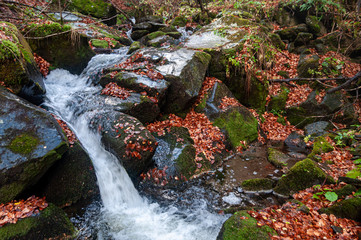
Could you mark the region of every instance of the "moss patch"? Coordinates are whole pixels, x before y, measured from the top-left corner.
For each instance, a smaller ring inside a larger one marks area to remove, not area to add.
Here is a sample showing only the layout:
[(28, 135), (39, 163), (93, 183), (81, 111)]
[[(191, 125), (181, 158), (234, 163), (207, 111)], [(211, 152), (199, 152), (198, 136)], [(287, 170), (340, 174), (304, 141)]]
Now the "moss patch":
[(194, 174), (197, 169), (197, 167), (194, 160), (195, 159), (196, 149), (191, 145), (187, 145), (182, 151), (182, 152), (178, 158), (176, 159), (177, 167), (176, 167), (178, 171), (188, 178), (189, 178)]
[(257, 178), (255, 179), (251, 179), (243, 181), (241, 185), (244, 190), (249, 191), (253, 191), (268, 190), (273, 188), (273, 180), (264, 178)]
[[(257, 224), (257, 220), (253, 218), (245, 211), (237, 212), (225, 222), (217, 239), (228, 240), (240, 240), (240, 239), (244, 240), (265, 239), (271, 239), (270, 236), (277, 235), (276, 231), (266, 225), (259, 227)], [(245, 217), (245, 219), (241, 219), (241, 217)]]
[(151, 33), (147, 35), (147, 39), (152, 40), (158, 37), (166, 35), (167, 34), (161, 31), (157, 31), (152, 33)]
[(20, 135), (13, 139), (9, 146), (9, 149), (15, 153), (18, 153), (24, 155), (28, 154), (35, 150), (37, 146), (39, 143), (39, 139), (31, 135), (25, 133), (25, 134)]
[(205, 52), (195, 52), (195, 57), (203, 64), (207, 66), (208, 66), (209, 63), (211, 59), (211, 55)]
[(74, 227), (64, 212), (59, 208), (53, 205), (54, 204), (49, 204), (49, 206), (38, 214), (24, 219), (19, 220), (16, 224), (8, 224), (0, 228), (0, 239), (2, 240), (19, 239), (23, 240), (28, 239), (46, 239), (50, 238), (63, 239), (69, 239), (75, 236), (75, 229)]
[(352, 198), (344, 200), (333, 205), (333, 206), (326, 209), (321, 209), (320, 211), (321, 213), (332, 214), (340, 218), (346, 218), (351, 219), (357, 221), (361, 221), (361, 198), (355, 197), (356, 198)]
[(57, 33), (66, 32), (64, 31), (68, 31), (72, 28), (68, 25), (62, 25), (58, 23), (52, 22), (53, 23), (43, 24), (32, 24), (27, 27), (26, 26), (25, 32), (29, 31), (29, 34), (34, 37), (42, 37)]
[(233, 147), (235, 148), (241, 145), (240, 141), (244, 141), (251, 142), (258, 138), (258, 132), (257, 128), (258, 124), (257, 120), (252, 116), (250, 115), (247, 116), (239, 111), (238, 112), (238, 108), (234, 108), (224, 113), (222, 113), (219, 117), (214, 120), (214, 125), (222, 129), (225, 129), (227, 133)]
[(334, 150), (333, 146), (324, 138), (326, 137), (320, 136), (315, 139), (312, 152), (306, 157), (316, 160), (317, 160), (316, 155), (323, 153), (326, 153)]
[(304, 160), (296, 163), (290, 170), (288, 174), (282, 177), (279, 181), (277, 185), (274, 189), (275, 192), (285, 195), (289, 195), (289, 194), (312, 186), (316, 184), (322, 184), (326, 179), (326, 183), (334, 183), (334, 181), (331, 177), (327, 175), (311, 160), (311, 159), (307, 158)]
[(90, 15), (94, 17), (99, 18), (106, 17), (108, 14), (108, 10), (111, 5), (105, 1), (101, 0), (72, 0), (71, 3), (70, 8), (74, 10), (76, 10), (86, 15)]
[(275, 166), (279, 168), (282, 168), (283, 166), (287, 166), (287, 163), (286, 163), (288, 159), (287, 155), (280, 151), (276, 149), (272, 148), (268, 148), (268, 161), (270, 162)]

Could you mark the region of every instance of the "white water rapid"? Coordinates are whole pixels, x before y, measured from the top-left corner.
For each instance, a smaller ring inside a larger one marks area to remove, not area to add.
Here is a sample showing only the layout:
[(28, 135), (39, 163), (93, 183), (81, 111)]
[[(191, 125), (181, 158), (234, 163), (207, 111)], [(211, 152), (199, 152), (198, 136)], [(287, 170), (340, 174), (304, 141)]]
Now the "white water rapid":
[[(138, 240), (186, 240), (199, 239), (210, 240), (216, 238), (225, 217), (208, 211), (206, 200), (195, 200), (188, 209), (184, 210), (174, 206), (161, 207), (158, 203), (151, 203), (145, 198), (140, 196), (123, 167), (119, 163), (115, 156), (105, 150), (101, 143), (99, 134), (92, 132), (89, 127), (89, 116), (95, 111), (102, 110), (102, 100), (99, 96), (101, 88), (92, 84), (89, 78), (105, 67), (113, 64), (124, 58), (124, 51), (117, 54), (105, 55), (97, 55), (90, 61), (88, 66), (80, 76), (70, 74), (67, 70), (57, 69), (49, 74), (45, 81), (47, 99), (45, 103), (49, 110), (62, 118), (73, 130), (92, 160), (96, 173), (102, 201), (102, 209), (97, 220), (102, 227), (96, 230), (98, 236), (92, 236), (93, 239)], [(93, 223), (92, 227), (98, 225)]]

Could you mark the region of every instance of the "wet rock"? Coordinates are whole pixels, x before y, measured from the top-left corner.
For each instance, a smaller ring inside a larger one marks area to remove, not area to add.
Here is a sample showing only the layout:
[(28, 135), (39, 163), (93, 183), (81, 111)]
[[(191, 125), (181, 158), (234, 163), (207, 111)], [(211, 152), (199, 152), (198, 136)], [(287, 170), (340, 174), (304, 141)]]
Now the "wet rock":
[(317, 155), (321, 155), (319, 154), (324, 153), (330, 152), (334, 150), (334, 147), (328, 142), (324, 136), (320, 136), (315, 139), (314, 142), (312, 152), (306, 157), (316, 160), (318, 160)]
[(99, 195), (99, 188), (97, 184), (97, 180), (92, 162), (87, 153), (77, 141), (63, 156), (59, 161), (54, 164), (40, 181), (38, 185), (35, 187), (40, 196), (45, 196), (46, 200), (60, 207), (69, 206), (76, 203), (81, 202), (89, 201)]
[(334, 181), (331, 177), (327, 175), (310, 159), (306, 158), (306, 159), (297, 163), (291, 168), (287, 174), (280, 179), (278, 183), (274, 189), (275, 192), (284, 195), (288, 195), (293, 193), (307, 188), (317, 184), (330, 183), (334, 183)]
[(284, 153), (276, 149), (272, 148), (268, 148), (268, 161), (269, 161), (275, 166), (279, 168), (281, 168), (285, 166), (287, 166), (287, 162), (289, 159), (289, 157)]
[(272, 190), (274, 182), (272, 179), (262, 178), (254, 178), (256, 179), (251, 179), (243, 181), (241, 184), (242, 189), (246, 191), (257, 191), (268, 190)]
[(100, 131), (101, 136), (101, 140), (107, 150), (114, 154), (119, 159), (129, 175), (134, 182), (139, 181), (139, 176), (142, 172), (146, 172), (152, 163), (152, 157), (155, 151), (157, 143), (155, 139), (147, 129), (143, 125), (140, 121), (126, 114), (110, 110), (105, 110), (94, 114), (90, 121), (91, 127)]
[(347, 199), (340, 202), (335, 203), (334, 205), (328, 208), (323, 208), (318, 211), (321, 213), (332, 214), (340, 218), (346, 218), (351, 219), (357, 221), (361, 221), (361, 198), (357, 197)]
[(269, 35), (269, 36), (271, 40), (273, 45), (279, 49), (282, 50), (286, 49), (286, 45), (285, 44), (282, 40), (278, 34), (275, 34), (273, 33)]
[(182, 16), (178, 16), (174, 18), (171, 24), (172, 26), (176, 26), (183, 27), (186, 25), (187, 21), (188, 21), (186, 17)]
[(166, 173), (168, 177), (171, 176), (172, 178), (177, 177), (181, 180), (181, 176), (186, 176), (184, 177), (189, 178), (194, 175), (195, 171), (197, 170), (197, 166), (195, 160), (196, 154), (196, 150), (193, 145), (193, 141), (190, 137), (188, 129), (181, 127), (172, 127), (170, 131), (163, 136), (155, 136), (158, 142), (158, 146), (154, 155), (153, 159), (158, 169), (162, 169), (165, 167), (167, 167)]
[(217, 240), (244, 239), (244, 240), (265, 239), (271, 239), (270, 235), (278, 235), (273, 229), (266, 225), (259, 227), (257, 224), (257, 220), (253, 218), (245, 211), (241, 211), (237, 212), (224, 223), (217, 237)]
[(167, 94), (165, 105), (163, 108), (164, 111), (173, 113), (182, 111), (192, 103), (198, 95), (198, 93), (201, 88), (210, 59), (211, 58), (209, 54), (186, 49), (181, 49), (174, 51), (165, 50), (160, 52), (151, 49), (142, 51), (143, 55), (152, 57), (155, 54), (160, 54), (166, 62), (164, 65), (158, 65), (156, 68), (165, 78), (170, 84)]
[(301, 55), (300, 58), (297, 68), (297, 72), (299, 77), (303, 77), (308, 78), (306, 77), (311, 77), (314, 75), (313, 71), (315, 71), (318, 69), (319, 63), (319, 57), (316, 55), (308, 56), (310, 55), (303, 56), (305, 55)]
[(284, 110), (286, 106), (286, 102), (288, 97), (289, 89), (285, 88), (286, 87), (281, 87), (281, 92), (277, 95), (271, 96), (271, 99), (268, 105), (268, 108), (269, 110), (280, 111)]
[(99, 39), (91, 39), (91, 45), (96, 48), (101, 48), (105, 49), (109, 48), (114, 49), (120, 48), (121, 46), (119, 42), (114, 40), (111, 40), (112, 45), (109, 44), (108, 41)]
[(289, 148), (294, 149), (305, 150), (306, 148), (307, 147), (305, 142), (304, 141), (303, 136), (299, 134), (296, 132), (292, 132), (287, 138), (285, 141), (285, 143)]
[(19, 239), (17, 240), (40, 239), (71, 239), (75, 238), (76, 234), (76, 230), (75, 228), (66, 215), (64, 211), (52, 204), (48, 204), (50, 205), (38, 214), (22, 219), (18, 220), (18, 222), (14, 224), (8, 224), (0, 228), (0, 233), (1, 239), (6, 240)]
[(145, 36), (150, 32), (146, 30), (136, 30), (137, 31), (133, 31), (131, 34), (131, 38), (136, 41), (137, 40), (138, 40)]
[(172, 40), (173, 40), (175, 39), (167, 35), (162, 35), (164, 36), (160, 36), (153, 39), (147, 42), (147, 45), (153, 47), (157, 47), (157, 48), (162, 46), (163, 44), (168, 43), (170, 44)]
[(358, 188), (360, 188), (361, 186), (361, 180), (347, 177), (339, 177), (339, 179), (337, 179), (341, 182), (344, 182), (348, 184), (350, 184)]
[[(55, 68), (62, 68), (67, 70), (74, 74), (80, 74), (92, 57), (95, 55), (88, 43), (88, 37), (81, 34), (78, 35), (77, 44), (74, 44), (74, 37), (71, 32), (71, 27), (68, 25), (61, 25), (58, 23), (53, 23), (49, 24), (39, 24), (34, 26), (30, 25), (24, 30), (29, 32), (29, 37), (43, 37), (46, 35), (55, 34), (54, 36), (38, 39), (29, 39), (29, 44), (33, 50), (35, 52), (46, 60)], [(58, 35), (55, 33), (62, 33)]]
[(320, 121), (306, 125), (304, 129), (305, 131), (305, 135), (307, 136), (309, 135), (313, 137), (318, 137), (323, 135), (327, 133), (327, 129), (328, 131), (331, 127), (331, 125), (329, 122), (325, 121)]
[(19, 98), (12, 94), (0, 89), (0, 100), (2, 104), (0, 111), (0, 202), (7, 202), (15, 198), (28, 187), (34, 185), (56, 161), (60, 159), (68, 147), (66, 139), (62, 130), (54, 118), (47, 112)]
[(30, 100), (37, 95), (41, 95), (45, 93), (45, 87), (43, 82), (43, 78), (35, 62), (32, 51), (24, 37), (13, 24), (5, 22), (0, 22), (0, 31), (12, 40), (4, 39), (0, 42), (0, 78), (2, 82), (16, 94), (19, 94), (23, 97), (25, 97)]

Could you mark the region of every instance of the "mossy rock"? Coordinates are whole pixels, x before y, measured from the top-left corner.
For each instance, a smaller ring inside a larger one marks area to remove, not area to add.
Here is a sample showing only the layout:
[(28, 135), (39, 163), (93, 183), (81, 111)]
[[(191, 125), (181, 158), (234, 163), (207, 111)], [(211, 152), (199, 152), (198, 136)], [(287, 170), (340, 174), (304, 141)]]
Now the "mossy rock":
[(274, 187), (273, 186), (274, 181), (270, 179), (264, 178), (254, 178), (256, 179), (252, 179), (246, 180), (241, 183), (241, 188), (242, 186), (243, 190), (250, 191), (255, 191), (270, 190)]
[(320, 209), (320, 212), (323, 213), (329, 214), (333, 214), (337, 217), (342, 218), (346, 218), (354, 220), (360, 222), (361, 220), (361, 198), (357, 197), (347, 199), (340, 202), (335, 203), (334, 205), (328, 208), (324, 208)]
[(221, 129), (225, 131), (231, 143), (233, 148), (237, 148), (241, 145), (240, 141), (245, 141), (249, 143), (257, 139), (258, 135), (258, 124), (257, 119), (253, 117), (250, 113), (241, 108), (236, 107), (230, 109), (225, 112), (220, 114), (220, 116), (213, 120), (213, 124)]
[(314, 122), (315, 120), (314, 118), (310, 117), (309, 116), (309, 115), (305, 109), (301, 107), (293, 106), (295, 107), (286, 108), (286, 113), (287, 119), (290, 123), (298, 128), (302, 128), (306, 126), (306, 125)]
[(184, 27), (186, 24), (188, 20), (183, 16), (178, 16), (174, 18), (171, 24), (173, 26), (177, 26)]
[(299, 77), (310, 77), (314, 76), (314, 73), (312, 72), (318, 71), (319, 61), (320, 58), (316, 55), (312, 55), (314, 56), (310, 56), (300, 57), (300, 59), (297, 68), (297, 72)]
[(0, 227), (0, 240), (11, 240), (15, 239), (19, 240), (38, 239), (74, 239), (76, 235), (76, 231), (75, 228), (66, 215), (64, 211), (52, 204), (48, 204), (50, 205), (38, 214), (22, 219), (18, 220), (17, 224), (8, 224), (4, 226)]
[(167, 33), (173, 32), (177, 32), (177, 28), (175, 26), (171, 25), (170, 26), (164, 27), (159, 29), (159, 31), (161, 31)]
[(130, 46), (127, 54), (130, 54), (136, 51), (141, 48), (141, 45), (139, 41), (134, 41)]
[(289, 157), (284, 153), (276, 149), (272, 148), (268, 148), (268, 161), (272, 163), (272, 164), (278, 168), (283, 168), (281, 167), (287, 166), (287, 162), (289, 159)]
[(137, 40), (138, 40), (147, 35), (150, 32), (147, 30), (135, 30), (137, 31), (133, 31), (131, 35), (131, 38), (136, 41)]
[(177, 32), (170, 32), (166, 33), (167, 35), (175, 39), (179, 39), (182, 35), (180, 32), (176, 31)]
[(68, 25), (62, 25), (58, 23), (54, 22), (49, 22), (51, 23), (37, 24), (31, 24), (27, 26), (24, 30), (24, 32), (28, 32), (28, 34), (32, 37), (45, 37), (52, 34), (60, 33), (68, 31), (72, 30), (70, 29), (72, 28)]
[(22, 134), (14, 138), (11, 142), (9, 146), (9, 148), (12, 152), (17, 153), (22, 155), (26, 155), (30, 153), (35, 150), (35, 149), (39, 143), (39, 139), (35, 136), (33, 136), (27, 133), (23, 134)]
[(277, 48), (281, 50), (282, 50), (286, 49), (286, 45), (285, 44), (282, 40), (278, 34), (275, 34), (273, 33), (269, 35), (269, 37), (271, 40), (273, 45)]
[(350, 184), (348, 184), (343, 187), (339, 189), (333, 191), (338, 195), (338, 198), (346, 197), (352, 194), (352, 193), (357, 191), (357, 188), (354, 186)]
[(317, 160), (316, 155), (318, 155), (322, 153), (326, 153), (334, 150), (333, 146), (324, 138), (326, 137), (321, 136), (316, 138), (313, 145), (313, 149), (312, 151), (307, 157), (314, 160)]
[(120, 47), (121, 46), (119, 42), (114, 40), (111, 41), (114, 46), (110, 46), (108, 42), (109, 41), (98, 39), (91, 39), (91, 43), (93, 47), (97, 48), (101, 48), (105, 49), (110, 48), (115, 49)]
[[(16, 94), (20, 94), (21, 90), (26, 86), (32, 89), (31, 94), (35, 95), (45, 93), (45, 88), (42, 76), (34, 60), (32, 50), (23, 36), (13, 24), (0, 21), (0, 30), (4, 33), (6, 38), (0, 41), (0, 81), (4, 82), (5, 86), (7, 87)], [(28, 97), (26, 93), (24, 97)]]
[(311, 32), (312, 33), (318, 36), (319, 36), (323, 35), (327, 33), (327, 30), (321, 21), (320, 22), (316, 16), (308, 15), (306, 18), (306, 23)]
[(266, 225), (261, 227), (257, 225), (257, 219), (253, 218), (245, 211), (237, 212), (224, 223), (217, 238), (217, 240), (261, 240), (271, 239), (271, 236), (277, 235), (275, 230)]
[[(90, 47), (88, 43), (89, 39), (85, 36), (79, 34), (79, 38), (74, 38), (73, 34), (69, 31), (62, 34), (49, 37), (41, 39), (30, 39), (29, 43), (31, 47), (37, 54), (41, 56), (51, 64), (55, 68), (62, 68), (67, 70), (74, 74), (80, 74), (87, 65), (90, 60), (95, 54)], [(37, 29), (41, 29), (48, 24), (40, 24)], [(59, 29), (57, 27), (54, 32), (58, 33)], [(36, 36), (37, 32), (32, 33)], [(31, 32), (30, 31), (30, 36), (33, 36)], [(54, 33), (50, 31), (49, 33)]]
[(115, 16), (115, 14), (114, 10), (111, 4), (106, 1), (100, 0), (73, 0), (68, 7), (70, 10), (74, 10), (79, 12), (85, 15), (90, 15), (97, 18), (105, 18), (110, 17), (113, 12)]
[(273, 110), (278, 112), (280, 111), (284, 111), (286, 107), (286, 103), (288, 96), (289, 90), (286, 88), (280, 88), (283, 90), (277, 95), (271, 96), (271, 100), (268, 105), (268, 110)]
[(149, 34), (146, 36), (148, 40), (152, 40), (161, 36), (163, 36), (167, 34), (161, 31), (155, 31), (157, 32), (153, 32)]
[(303, 32), (307, 32), (308, 29), (307, 28), (306, 24), (302, 24), (292, 27), (290, 27), (280, 30), (275, 31), (276, 34), (280, 35), (281, 39), (283, 40), (287, 40), (291, 42), (293, 42), (297, 37), (298, 33)]
[(296, 47), (306, 45), (313, 39), (313, 34), (311, 33), (299, 32), (294, 42), (295, 46)]
[(288, 195), (307, 188), (317, 184), (330, 183), (334, 183), (334, 180), (324, 172), (310, 159), (306, 157), (306, 159), (296, 163), (289, 171), (286, 175), (281, 178), (278, 183), (274, 189), (275, 192), (284, 195)]

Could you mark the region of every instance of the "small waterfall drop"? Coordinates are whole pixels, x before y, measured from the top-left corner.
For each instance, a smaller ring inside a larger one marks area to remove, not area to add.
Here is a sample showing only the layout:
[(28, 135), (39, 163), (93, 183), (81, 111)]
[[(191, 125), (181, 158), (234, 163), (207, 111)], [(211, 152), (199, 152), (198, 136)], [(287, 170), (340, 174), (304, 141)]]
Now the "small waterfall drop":
[(97, 177), (102, 201), (102, 208), (99, 219), (99, 226), (103, 225), (107, 227), (97, 229), (97, 239), (101, 239), (130, 240), (190, 240), (194, 239), (205, 240), (216, 239), (218, 232), (225, 217), (208, 211), (206, 201), (201, 199), (195, 200), (188, 209), (181, 209), (172, 205), (163, 207), (140, 196), (125, 170), (118, 161), (116, 157), (104, 149), (101, 143), (101, 139), (98, 133), (92, 131), (89, 127), (89, 118), (93, 113), (102, 109), (104, 100), (99, 95), (101, 90), (100, 86), (94, 86), (90, 79), (93, 74), (97, 74), (104, 68), (125, 59), (125, 50), (116, 54), (98, 55), (93, 58), (80, 76), (71, 74), (67, 70), (57, 69), (51, 72), (45, 80), (45, 84), (47, 92), (45, 105), (54, 113), (68, 123), (88, 153), (93, 163)]

